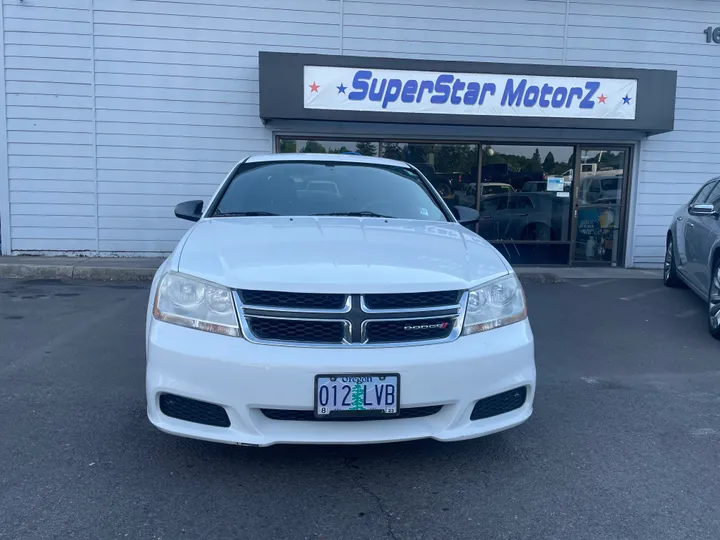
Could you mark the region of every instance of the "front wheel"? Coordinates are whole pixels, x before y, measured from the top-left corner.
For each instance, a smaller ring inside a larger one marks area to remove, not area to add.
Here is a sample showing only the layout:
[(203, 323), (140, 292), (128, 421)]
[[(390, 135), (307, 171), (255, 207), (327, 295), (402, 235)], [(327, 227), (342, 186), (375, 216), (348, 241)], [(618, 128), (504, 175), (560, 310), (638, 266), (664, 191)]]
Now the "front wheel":
[(667, 242), (663, 273), (663, 281), (666, 286), (671, 287), (682, 287), (682, 282), (678, 275), (674, 257), (674, 245), (672, 237), (670, 237)]
[(720, 257), (717, 257), (713, 266), (708, 300), (708, 323), (710, 334), (716, 339), (720, 340)]

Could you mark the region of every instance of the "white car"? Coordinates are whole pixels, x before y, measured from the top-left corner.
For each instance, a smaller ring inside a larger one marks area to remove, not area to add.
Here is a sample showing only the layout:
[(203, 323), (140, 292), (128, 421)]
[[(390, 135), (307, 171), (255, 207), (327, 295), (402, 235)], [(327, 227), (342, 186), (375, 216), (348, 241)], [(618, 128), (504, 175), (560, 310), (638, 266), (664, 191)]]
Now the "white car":
[[(442, 441), (459, 441), (504, 430), (525, 422), (531, 416), (536, 380), (533, 338), (521, 284), (507, 261), (487, 242), (461, 225), (478, 219), (477, 211), (460, 207), (450, 210), (418, 169), (398, 161), (352, 155), (281, 154), (251, 157), (235, 166), (205, 209), (201, 200), (178, 204), (176, 215), (196, 222), (157, 272), (151, 288), (146, 331), (146, 387), (148, 419), (162, 431), (182, 436), (241, 445), (264, 446), (280, 443), (376, 443), (431, 438)], [(302, 188), (312, 181), (333, 182), (339, 193)]]

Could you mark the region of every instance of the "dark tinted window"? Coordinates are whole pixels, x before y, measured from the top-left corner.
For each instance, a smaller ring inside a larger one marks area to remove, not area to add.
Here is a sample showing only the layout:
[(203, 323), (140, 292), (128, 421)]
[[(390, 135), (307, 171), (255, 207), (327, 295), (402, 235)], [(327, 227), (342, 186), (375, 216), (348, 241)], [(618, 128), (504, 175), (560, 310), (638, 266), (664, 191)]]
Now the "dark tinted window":
[(701, 188), (691, 202), (693, 204), (698, 204), (703, 203), (707, 201), (709, 195), (715, 186), (717, 181), (718, 180), (713, 180)]
[(219, 201), (213, 215), (245, 213), (263, 213), (286, 216), (306, 216), (326, 214), (372, 213), (387, 217), (436, 221), (448, 221), (429, 193), (425, 184), (413, 171), (400, 167), (389, 167), (361, 164), (306, 162), (281, 162), (264, 164), (243, 169), (234, 177)]
[(524, 209), (533, 208), (533, 204), (529, 197), (525, 196), (510, 196), (508, 207), (511, 209)]
[(714, 189), (710, 193), (707, 198), (707, 203), (715, 205), (716, 207), (720, 206), (720, 182), (716, 182)]

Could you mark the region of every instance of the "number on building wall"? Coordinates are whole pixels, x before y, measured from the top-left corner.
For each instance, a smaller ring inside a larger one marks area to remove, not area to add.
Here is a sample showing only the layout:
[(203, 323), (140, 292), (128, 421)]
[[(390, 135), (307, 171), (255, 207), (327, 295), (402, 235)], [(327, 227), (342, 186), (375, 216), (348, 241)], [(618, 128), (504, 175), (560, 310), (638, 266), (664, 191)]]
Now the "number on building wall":
[(720, 44), (720, 27), (707, 27), (704, 31), (706, 38), (706, 43), (713, 43)]

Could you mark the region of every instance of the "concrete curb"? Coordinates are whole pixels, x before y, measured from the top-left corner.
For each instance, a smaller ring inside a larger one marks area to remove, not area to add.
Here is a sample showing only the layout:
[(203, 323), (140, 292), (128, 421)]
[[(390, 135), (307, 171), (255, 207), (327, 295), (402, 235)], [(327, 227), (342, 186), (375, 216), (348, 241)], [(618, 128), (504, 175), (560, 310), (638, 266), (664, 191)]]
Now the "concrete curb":
[(57, 265), (7, 264), (0, 264), (0, 278), (6, 278), (35, 280), (42, 279), (71, 280), (129, 281), (151, 281), (157, 269), (151, 268), (107, 267)]

